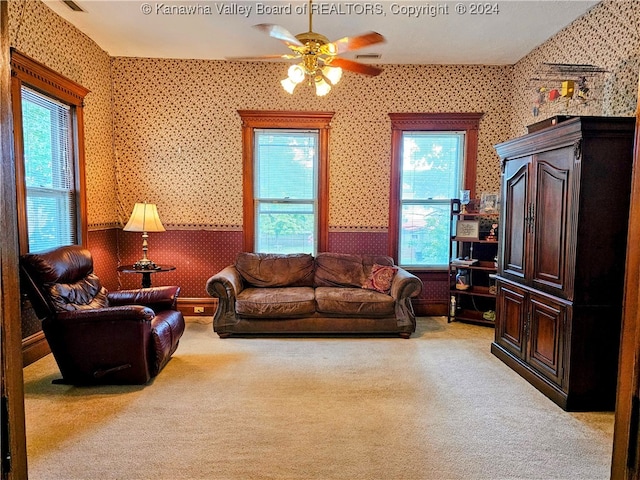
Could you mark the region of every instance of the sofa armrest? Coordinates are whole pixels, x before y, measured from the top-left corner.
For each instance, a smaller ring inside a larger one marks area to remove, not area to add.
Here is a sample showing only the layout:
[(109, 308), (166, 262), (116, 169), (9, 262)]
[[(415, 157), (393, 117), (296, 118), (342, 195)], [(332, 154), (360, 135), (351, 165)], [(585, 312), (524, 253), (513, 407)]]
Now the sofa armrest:
[(113, 291), (108, 293), (109, 304), (113, 306), (136, 305), (143, 305), (148, 307), (155, 311), (170, 310), (177, 310), (177, 301), (180, 291), (180, 286), (159, 286), (155, 287), (138, 289)]
[(243, 283), (242, 278), (235, 266), (228, 266), (207, 280), (206, 287), (207, 293), (215, 298), (221, 299), (234, 299), (243, 289)]
[(237, 269), (233, 265), (225, 268), (207, 280), (206, 285), (206, 290), (209, 295), (218, 299), (218, 306), (214, 315), (214, 330), (220, 332), (224, 331), (224, 327), (230, 325), (237, 323), (235, 312), (235, 305), (236, 297), (243, 289), (243, 281), (241, 276)]
[(409, 332), (415, 331), (416, 325), (415, 315), (411, 300), (412, 297), (416, 297), (421, 293), (423, 286), (422, 281), (415, 275), (401, 268), (399, 266), (391, 286), (390, 294), (395, 300), (395, 306), (396, 316), (399, 328), (404, 329)]
[(398, 269), (391, 285), (390, 295), (396, 300), (401, 300), (407, 298), (417, 297), (421, 293), (423, 286), (422, 281), (415, 275), (402, 268), (398, 267)]

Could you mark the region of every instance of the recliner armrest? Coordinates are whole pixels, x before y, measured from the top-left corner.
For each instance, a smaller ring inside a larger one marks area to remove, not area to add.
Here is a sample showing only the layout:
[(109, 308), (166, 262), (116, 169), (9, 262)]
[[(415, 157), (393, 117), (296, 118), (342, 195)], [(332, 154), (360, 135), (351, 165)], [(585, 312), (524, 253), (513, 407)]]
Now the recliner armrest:
[(71, 326), (80, 322), (88, 323), (119, 322), (133, 321), (142, 322), (151, 322), (155, 316), (155, 312), (150, 308), (143, 305), (125, 305), (119, 306), (94, 309), (78, 310), (62, 312), (58, 313), (57, 317), (50, 322), (64, 324)]
[(108, 293), (107, 297), (110, 305), (114, 306), (131, 305), (143, 305), (148, 307), (155, 311), (168, 310), (168, 309), (177, 310), (177, 301), (180, 291), (180, 286), (160, 286), (158, 287), (114, 291)]

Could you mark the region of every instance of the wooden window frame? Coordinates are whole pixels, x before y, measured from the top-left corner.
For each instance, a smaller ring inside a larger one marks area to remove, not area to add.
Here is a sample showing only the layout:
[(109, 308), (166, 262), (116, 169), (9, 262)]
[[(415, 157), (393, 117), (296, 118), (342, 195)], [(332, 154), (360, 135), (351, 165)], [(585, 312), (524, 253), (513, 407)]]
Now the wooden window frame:
[(239, 110), (238, 112), (242, 120), (243, 166), (243, 250), (249, 252), (253, 252), (255, 247), (255, 210), (254, 187), (254, 129), (317, 129), (319, 134), (318, 150), (318, 206), (317, 229), (318, 234), (317, 247), (318, 252), (326, 251), (328, 243), (329, 167), (329, 137), (330, 125), (334, 112), (273, 111)]
[(21, 86), (25, 85), (32, 89), (57, 100), (69, 106), (71, 110), (71, 122), (73, 133), (72, 153), (75, 170), (75, 188), (77, 193), (76, 220), (77, 240), (79, 244), (86, 246), (88, 241), (84, 135), (84, 127), (83, 114), (84, 98), (89, 90), (16, 50), (11, 49), (11, 59), (12, 81), (11, 85), (12, 103), (12, 111), (14, 126), (14, 147), (16, 162), (17, 211), (19, 231), (19, 245), (20, 255), (28, 252), (28, 226), (27, 216), (23, 135)]
[(404, 131), (465, 131), (465, 152), (463, 182), (464, 188), (470, 190), (471, 199), (475, 197), (475, 190), (477, 167), (478, 134), (480, 120), (484, 114), (480, 113), (389, 113), (392, 130), (390, 190), (389, 205), (388, 255), (398, 262), (399, 258), (399, 243), (401, 176), (402, 154), (402, 139)]

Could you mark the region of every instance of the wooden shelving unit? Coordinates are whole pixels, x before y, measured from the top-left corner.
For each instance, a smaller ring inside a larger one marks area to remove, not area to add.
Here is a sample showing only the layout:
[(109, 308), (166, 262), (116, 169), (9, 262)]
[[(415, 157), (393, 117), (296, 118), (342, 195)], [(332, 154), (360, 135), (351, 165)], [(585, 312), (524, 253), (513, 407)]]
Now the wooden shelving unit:
[[(497, 271), (496, 257), (498, 250), (498, 242), (496, 237), (487, 239), (492, 224), (497, 223), (499, 217), (498, 213), (488, 213), (471, 210), (464, 212), (460, 212), (460, 204), (458, 200), (451, 200), (451, 234), (449, 272), (450, 288), (450, 304), (448, 322), (461, 321), (491, 326), (495, 324), (495, 304), (496, 298), (495, 275)], [(456, 259), (475, 259), (475, 263), (468, 265), (459, 263)], [(465, 289), (459, 281), (459, 274), (463, 274)], [(464, 236), (459, 236), (461, 229), (460, 225), (464, 227)]]

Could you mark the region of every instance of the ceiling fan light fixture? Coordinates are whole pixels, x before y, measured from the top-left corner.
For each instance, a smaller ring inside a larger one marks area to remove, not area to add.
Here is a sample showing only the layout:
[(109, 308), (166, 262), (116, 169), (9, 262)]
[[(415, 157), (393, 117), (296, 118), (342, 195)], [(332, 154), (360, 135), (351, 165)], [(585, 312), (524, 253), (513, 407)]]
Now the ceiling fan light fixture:
[(287, 77), (280, 82), (285, 91), (290, 94), (294, 94), (293, 93), (297, 84)]
[(288, 79), (295, 84), (297, 84), (303, 81), (305, 77), (305, 69), (300, 65), (296, 64), (290, 66), (288, 70)]
[(316, 95), (319, 96), (324, 96), (329, 93), (331, 89), (331, 85), (327, 82), (325, 80), (321, 75), (317, 75), (315, 79), (315, 85)]
[(329, 80), (330, 84), (335, 86), (340, 80), (342, 76), (342, 70), (340, 67), (324, 66), (322, 69), (322, 74)]

